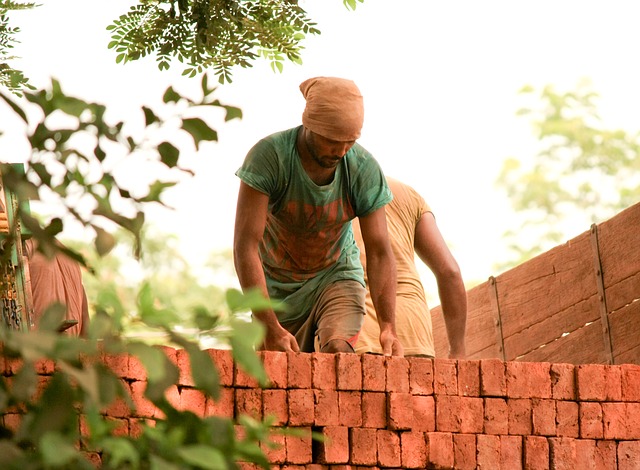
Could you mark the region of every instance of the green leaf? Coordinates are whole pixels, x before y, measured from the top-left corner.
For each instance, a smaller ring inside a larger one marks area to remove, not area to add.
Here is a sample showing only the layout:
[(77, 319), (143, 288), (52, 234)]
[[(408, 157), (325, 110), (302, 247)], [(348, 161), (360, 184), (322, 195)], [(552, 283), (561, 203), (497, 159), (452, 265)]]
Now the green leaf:
[(199, 149), (199, 143), (202, 141), (217, 141), (218, 139), (217, 131), (213, 129), (201, 119), (197, 118), (186, 118), (188, 119), (183, 119), (182, 128), (191, 135), (194, 141), (196, 149)]
[(229, 340), (233, 353), (233, 357), (244, 370), (258, 380), (261, 385), (266, 386), (268, 383), (268, 379), (262, 363), (253, 348), (262, 341), (264, 334), (264, 327), (259, 323), (237, 322), (232, 322), (233, 332)]
[(179, 149), (172, 144), (165, 141), (158, 145), (158, 151), (161, 158), (161, 162), (165, 164), (168, 168), (173, 168), (177, 165), (179, 158), (180, 153)]
[(217, 399), (219, 398), (219, 389), (220, 385), (218, 372), (209, 354), (205, 351), (201, 350), (197, 344), (186, 340), (179, 335), (172, 333), (171, 336), (172, 341), (179, 345), (188, 353), (190, 364), (191, 373), (195, 386)]
[(254, 310), (272, 309), (276, 311), (286, 311), (286, 306), (284, 303), (268, 299), (263, 295), (259, 289), (252, 289), (244, 293), (236, 289), (231, 288), (226, 291), (226, 300), (228, 306), (232, 312), (238, 312)]
[(142, 107), (144, 113), (145, 119), (145, 127), (147, 127), (159, 121), (161, 121), (160, 120), (151, 109), (145, 106)]
[(201, 468), (209, 470), (224, 470), (228, 469), (224, 456), (220, 450), (206, 445), (192, 445), (188, 446), (183, 446), (177, 450), (178, 455), (188, 464)]
[(163, 96), (163, 102), (166, 103), (177, 102), (182, 98), (181, 95), (174, 91), (173, 87), (168, 87), (165, 91), (164, 95)]
[(40, 449), (45, 465), (55, 467), (61, 466), (69, 464), (79, 456), (79, 455), (74, 445), (70, 439), (65, 439), (61, 434), (54, 432), (47, 432), (42, 437), (40, 441)]
[(133, 468), (139, 468), (140, 456), (137, 449), (135, 447), (130, 441), (125, 438), (111, 437), (105, 439), (102, 441), (103, 451), (103, 457), (108, 463), (108, 468), (130, 468), (125, 466), (125, 464), (130, 463)]
[(242, 110), (239, 108), (231, 106), (224, 106), (224, 107), (226, 111), (225, 122), (227, 122), (233, 119), (242, 119)]
[(110, 253), (115, 246), (116, 242), (115, 238), (112, 234), (101, 228), (96, 226), (92, 226), (96, 232), (95, 245), (97, 253), (101, 256), (105, 256), (106, 254)]

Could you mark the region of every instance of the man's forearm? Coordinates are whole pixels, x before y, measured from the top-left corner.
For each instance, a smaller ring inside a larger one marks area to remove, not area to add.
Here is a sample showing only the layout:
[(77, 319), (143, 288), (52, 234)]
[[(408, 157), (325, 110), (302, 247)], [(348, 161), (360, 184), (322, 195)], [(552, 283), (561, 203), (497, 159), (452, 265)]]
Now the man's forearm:
[(392, 256), (372, 256), (367, 258), (367, 272), (371, 297), (376, 311), (376, 315), (381, 329), (391, 328), (395, 333), (395, 327), (396, 283), (396, 269), (394, 260)]
[(465, 337), (467, 314), (467, 299), (466, 292), (462, 280), (455, 279), (449, 282), (439, 283), (438, 287), (442, 310), (448, 337), (450, 348), (450, 356), (460, 358), (466, 357)]

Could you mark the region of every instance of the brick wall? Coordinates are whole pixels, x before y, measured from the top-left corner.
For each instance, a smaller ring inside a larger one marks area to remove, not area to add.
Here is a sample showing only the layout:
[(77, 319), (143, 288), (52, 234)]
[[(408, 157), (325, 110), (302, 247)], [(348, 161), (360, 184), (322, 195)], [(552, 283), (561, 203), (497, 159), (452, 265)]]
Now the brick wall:
[[(190, 410), (202, 416), (215, 414), (233, 418), (245, 413), (257, 418), (273, 415), (276, 427), (297, 428), (298, 434), (273, 434), (280, 447), (266, 450), (274, 469), (292, 470), (412, 468), (463, 469), (640, 469), (640, 365), (582, 365), (516, 362), (505, 362), (495, 359), (459, 361), (445, 359), (403, 358), (348, 354), (291, 354), (272, 352), (260, 353), (272, 384), (263, 390), (234, 363), (228, 350), (208, 350), (220, 370), (222, 389), (219, 400), (215, 402), (193, 388), (189, 378), (189, 360), (182, 350), (162, 348), (181, 368), (180, 384), (169, 391), (169, 397), (178, 408)], [(105, 413), (120, 424), (119, 433), (135, 433), (139, 420), (157, 417), (158, 411), (144, 399), (145, 371), (133, 357), (120, 356), (105, 359), (126, 383), (137, 409), (131, 412), (123, 403), (116, 403)], [(38, 370), (44, 379), (54, 368), (45, 363)], [(19, 420), (18, 416), (5, 414), (3, 418), (6, 425)], [(311, 439), (312, 430), (326, 437), (322, 443)], [(15, 373), (8, 362), (4, 374)], [(245, 463), (242, 468), (255, 468)]]

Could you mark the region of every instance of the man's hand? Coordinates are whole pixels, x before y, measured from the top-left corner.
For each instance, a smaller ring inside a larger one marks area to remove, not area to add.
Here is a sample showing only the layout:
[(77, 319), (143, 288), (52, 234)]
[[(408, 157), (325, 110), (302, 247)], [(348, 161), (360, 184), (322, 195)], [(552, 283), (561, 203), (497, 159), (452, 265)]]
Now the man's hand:
[(296, 339), (292, 334), (282, 327), (279, 327), (274, 330), (273, 328), (267, 328), (267, 332), (261, 349), (272, 351), (299, 352), (300, 350)]
[(384, 356), (404, 356), (403, 348), (395, 333), (389, 330), (381, 331), (380, 338), (380, 342), (383, 352)]

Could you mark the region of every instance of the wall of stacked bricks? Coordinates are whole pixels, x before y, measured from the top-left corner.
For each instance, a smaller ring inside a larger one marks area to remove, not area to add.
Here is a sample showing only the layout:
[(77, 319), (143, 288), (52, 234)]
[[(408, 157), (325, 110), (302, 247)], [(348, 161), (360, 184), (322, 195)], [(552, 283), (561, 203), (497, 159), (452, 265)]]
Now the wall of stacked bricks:
[[(244, 413), (259, 419), (271, 414), (275, 418), (275, 429), (292, 428), (301, 431), (299, 435), (274, 433), (274, 440), (281, 445), (274, 449), (264, 448), (274, 469), (289, 470), (419, 468), (450, 469), (640, 469), (640, 365), (577, 365), (556, 363), (506, 362), (497, 359), (465, 360), (384, 357), (372, 355), (260, 352), (271, 385), (263, 389), (234, 362), (229, 351), (213, 349), (208, 351), (218, 368), (222, 387), (219, 400), (215, 401), (192, 387), (188, 357), (183, 350), (161, 347), (182, 371), (179, 384), (168, 391), (169, 399), (180, 409), (189, 410), (201, 416), (217, 415), (235, 418)], [(104, 361), (123, 379), (137, 408), (131, 410), (120, 400), (103, 412), (108, 419), (118, 423), (117, 433), (136, 435), (140, 421), (157, 418), (160, 412), (143, 397), (146, 372), (133, 356), (104, 357)], [(5, 376), (16, 374), (20, 362), (1, 359), (0, 368)], [(53, 371), (54, 364), (45, 360), (37, 366), (42, 384)], [(21, 415), (5, 411), (2, 418), (6, 427), (17, 427)], [(326, 437), (325, 443), (311, 440), (312, 430)], [(100, 455), (89, 455), (98, 465)], [(244, 462), (242, 469), (258, 468)]]

